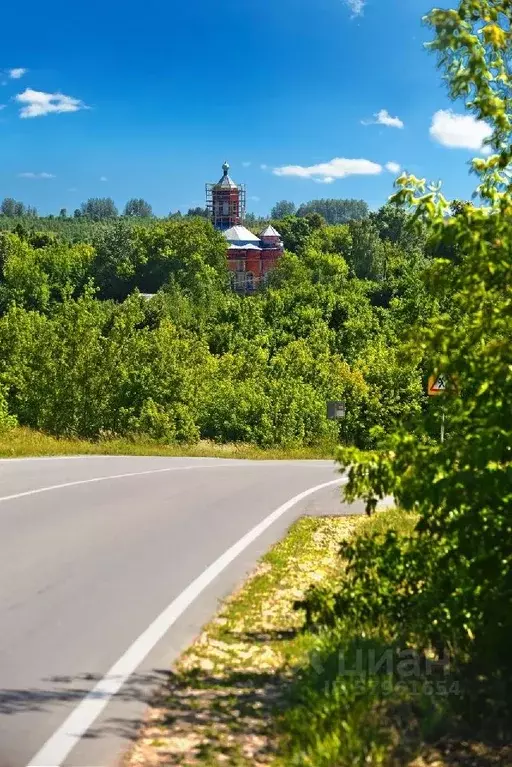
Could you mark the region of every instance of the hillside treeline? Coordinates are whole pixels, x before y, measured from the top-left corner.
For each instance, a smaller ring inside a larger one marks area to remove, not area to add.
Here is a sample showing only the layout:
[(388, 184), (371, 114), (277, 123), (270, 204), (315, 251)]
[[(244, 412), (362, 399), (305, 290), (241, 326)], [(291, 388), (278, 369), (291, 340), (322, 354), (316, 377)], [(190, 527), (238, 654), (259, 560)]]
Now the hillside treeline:
[[(22, 230), (0, 233), (0, 381), (5, 411), (26, 425), (56, 434), (88, 437), (139, 434), (162, 440), (191, 442), (203, 438), (219, 441), (246, 441), (264, 445), (298, 446), (337, 441), (370, 448), (377, 432), (409, 419), (423, 406), (422, 366), (402, 363), (398, 339), (405, 327), (431, 311), (432, 299), (421, 277), (431, 260), (425, 238), (410, 227), (408, 215), (395, 206), (386, 206), (366, 219), (328, 227), (318, 214), (277, 220), (288, 250), (266, 288), (252, 296), (240, 297), (231, 292), (223, 238), (204, 218), (154, 221), (149, 226), (128, 220), (93, 225), (85, 242), (72, 242), (52, 231)], [(326, 420), (326, 400), (346, 400), (347, 416), (340, 425)]]
[[(13, 198), (5, 197), (0, 203), (0, 229), (12, 229), (22, 223), (31, 228), (42, 225), (44, 229), (60, 230), (62, 232), (73, 230), (72, 221), (80, 220), (85, 222), (111, 221), (120, 217), (141, 220), (155, 218), (151, 204), (142, 198), (133, 198), (127, 201), (121, 213), (111, 197), (90, 198), (72, 212), (64, 208), (60, 209), (58, 216), (51, 214), (41, 218), (36, 208)], [(369, 209), (366, 201), (354, 199), (316, 199), (303, 203), (297, 207), (295, 203), (284, 200), (276, 203), (271, 209), (270, 218), (279, 219), (291, 216), (305, 217), (314, 213), (320, 214), (327, 224), (340, 224), (369, 217)], [(188, 209), (186, 213), (179, 211), (171, 211), (166, 218), (177, 219), (184, 217), (196, 217), (209, 218), (208, 208), (197, 206)], [(246, 213), (246, 223), (259, 225), (269, 220), (269, 216), (259, 217), (252, 213)]]

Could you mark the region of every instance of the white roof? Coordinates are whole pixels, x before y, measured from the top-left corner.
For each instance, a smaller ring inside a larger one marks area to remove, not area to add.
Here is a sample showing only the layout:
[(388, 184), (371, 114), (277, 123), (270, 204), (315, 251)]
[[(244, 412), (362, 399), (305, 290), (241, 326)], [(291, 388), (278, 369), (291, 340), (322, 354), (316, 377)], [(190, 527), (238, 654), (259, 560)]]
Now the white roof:
[(230, 242), (259, 242), (259, 238), (251, 232), (244, 226), (234, 226), (223, 232), (226, 239)]
[(239, 250), (244, 251), (249, 250), (253, 250), (260, 251), (263, 249), (262, 248), (254, 244), (240, 245), (235, 245), (233, 244), (229, 246), (228, 251), (232, 251)]
[(266, 237), (281, 237), (280, 233), (271, 225), (269, 225), (260, 235), (261, 238)]

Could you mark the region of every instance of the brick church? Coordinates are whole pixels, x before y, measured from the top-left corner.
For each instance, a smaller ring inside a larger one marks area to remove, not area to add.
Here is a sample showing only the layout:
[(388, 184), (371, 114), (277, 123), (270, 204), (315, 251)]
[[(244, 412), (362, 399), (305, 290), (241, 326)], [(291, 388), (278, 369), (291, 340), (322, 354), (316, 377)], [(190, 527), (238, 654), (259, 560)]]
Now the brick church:
[(257, 237), (243, 225), (246, 201), (245, 185), (238, 185), (230, 178), (228, 162), (223, 164), (223, 176), (216, 184), (206, 184), (206, 203), (210, 218), (215, 228), (222, 232), (227, 241), (227, 251), (228, 267), (232, 276), (232, 284), (235, 291), (246, 294), (254, 291), (260, 284), (265, 282), (266, 276), (272, 270), (283, 253), (283, 245), (280, 234), (270, 224)]

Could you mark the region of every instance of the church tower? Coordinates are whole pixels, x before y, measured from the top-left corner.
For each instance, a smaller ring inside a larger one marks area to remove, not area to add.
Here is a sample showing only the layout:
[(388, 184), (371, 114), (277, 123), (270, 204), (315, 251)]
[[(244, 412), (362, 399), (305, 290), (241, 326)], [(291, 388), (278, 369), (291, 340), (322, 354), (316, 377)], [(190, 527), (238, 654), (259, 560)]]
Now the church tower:
[(219, 181), (215, 184), (206, 184), (206, 205), (210, 219), (217, 230), (224, 231), (242, 223), (245, 215), (246, 193), (245, 186), (236, 184), (229, 176), (229, 165), (226, 161), (222, 167), (223, 171), (223, 175)]
[(232, 287), (238, 293), (244, 295), (251, 294), (267, 281), (268, 275), (276, 266), (285, 251), (280, 233), (270, 225), (258, 236), (244, 226), (243, 222), (245, 214), (246, 190), (244, 185), (238, 185), (229, 177), (229, 166), (227, 162), (223, 164), (223, 175), (217, 183), (206, 184), (206, 204), (210, 220), (215, 228), (221, 231), (226, 241), (226, 250), (227, 264), (231, 277)]

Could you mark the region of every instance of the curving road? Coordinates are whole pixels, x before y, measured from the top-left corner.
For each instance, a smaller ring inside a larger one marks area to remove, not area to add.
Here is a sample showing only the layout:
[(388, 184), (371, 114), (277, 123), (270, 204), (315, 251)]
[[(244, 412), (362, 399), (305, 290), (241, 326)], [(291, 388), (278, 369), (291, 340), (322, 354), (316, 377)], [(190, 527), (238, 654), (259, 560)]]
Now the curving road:
[[(101, 767), (117, 764), (138, 723), (148, 694), (174, 660), (216, 610), (219, 601), (236, 586), (263, 553), (303, 513), (346, 513), (348, 508), (339, 502), (339, 477), (333, 464), (326, 461), (251, 461), (122, 457), (78, 457), (57, 459), (0, 460), (0, 767)], [(308, 494), (312, 488), (331, 483)]]

